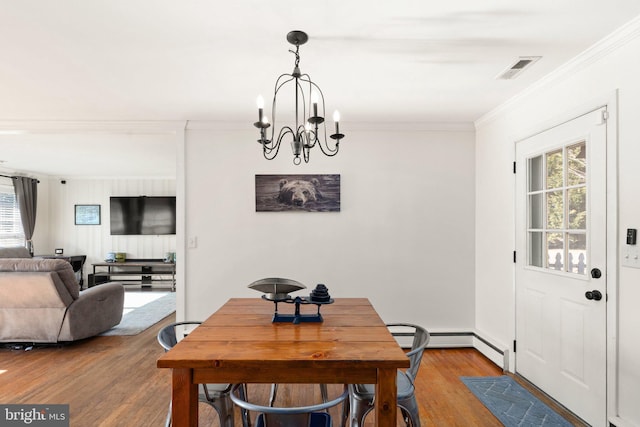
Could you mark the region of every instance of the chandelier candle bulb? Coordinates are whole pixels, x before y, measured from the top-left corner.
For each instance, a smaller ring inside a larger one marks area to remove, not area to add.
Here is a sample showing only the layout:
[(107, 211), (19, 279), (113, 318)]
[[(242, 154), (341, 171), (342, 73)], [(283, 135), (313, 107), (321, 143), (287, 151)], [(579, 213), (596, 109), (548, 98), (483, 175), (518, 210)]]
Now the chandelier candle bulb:
[(313, 91), (311, 96), (313, 107), (313, 115), (314, 117), (318, 117), (317, 108), (318, 110), (318, 102), (319, 98), (317, 92), (315, 91)]
[(335, 110), (333, 114), (333, 119), (335, 123), (335, 133), (338, 134), (339, 134), (339, 125), (340, 115), (339, 111)]
[(260, 95), (259, 95), (256, 102), (257, 104), (259, 116), (259, 122), (263, 122), (263, 116), (264, 102), (264, 98)]

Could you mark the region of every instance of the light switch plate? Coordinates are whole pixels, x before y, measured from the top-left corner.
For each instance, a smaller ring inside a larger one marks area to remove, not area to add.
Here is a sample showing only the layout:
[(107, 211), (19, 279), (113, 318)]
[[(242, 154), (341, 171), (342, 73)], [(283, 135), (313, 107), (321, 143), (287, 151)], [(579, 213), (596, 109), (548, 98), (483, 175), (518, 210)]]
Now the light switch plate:
[(622, 263), (621, 261), (622, 266), (636, 268), (640, 268), (640, 253), (637, 245), (624, 245), (622, 249)]

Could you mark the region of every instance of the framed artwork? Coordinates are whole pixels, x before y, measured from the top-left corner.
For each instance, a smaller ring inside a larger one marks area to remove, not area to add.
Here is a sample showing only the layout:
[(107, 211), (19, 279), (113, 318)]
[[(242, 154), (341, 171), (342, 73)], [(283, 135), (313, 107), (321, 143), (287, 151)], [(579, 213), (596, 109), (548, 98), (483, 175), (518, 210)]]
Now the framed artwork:
[(79, 205), (75, 205), (75, 225), (101, 225), (100, 205), (81, 205), (77, 204)]
[(340, 174), (330, 174), (308, 175), (255, 175), (256, 212), (273, 212), (292, 211), (315, 212), (340, 212)]

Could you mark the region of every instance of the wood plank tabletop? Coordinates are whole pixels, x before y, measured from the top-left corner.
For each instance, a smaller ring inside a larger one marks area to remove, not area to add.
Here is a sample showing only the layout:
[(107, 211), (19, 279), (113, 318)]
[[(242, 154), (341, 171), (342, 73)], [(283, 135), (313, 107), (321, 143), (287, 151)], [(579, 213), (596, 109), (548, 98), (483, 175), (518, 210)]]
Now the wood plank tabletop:
[(200, 327), (190, 333), (189, 341), (224, 342), (236, 341), (245, 342), (260, 342), (271, 341), (272, 338), (280, 342), (290, 343), (311, 341), (338, 342), (354, 343), (359, 342), (368, 342), (393, 341), (393, 337), (378, 328), (373, 328), (366, 326), (347, 327), (343, 326), (329, 327), (322, 327), (317, 324), (308, 323), (295, 325), (283, 323), (264, 325), (251, 325), (241, 328), (235, 326), (205, 327)]
[[(233, 298), (157, 360), (158, 368), (172, 368), (172, 390), (173, 420), (176, 427), (184, 426), (195, 427), (198, 421), (197, 384), (206, 383), (327, 383), (350, 384), (361, 383), (376, 384), (375, 426), (389, 427), (396, 423), (396, 369), (409, 367), (409, 360), (368, 300), (359, 298), (336, 299), (332, 304), (320, 305), (324, 322), (273, 323), (274, 303), (260, 298)], [(292, 304), (278, 303), (278, 313), (293, 314)], [(318, 305), (306, 304), (299, 308), (302, 313), (316, 314)]]
[[(319, 366), (334, 369), (354, 367), (408, 367), (409, 361), (367, 299), (361, 298), (336, 299), (334, 303), (320, 306), (324, 321), (316, 323), (272, 323), (274, 303), (258, 298), (232, 298), (158, 361), (158, 367), (169, 368), (237, 368), (238, 364), (248, 367), (266, 365), (289, 369), (296, 367), (304, 369)], [(317, 310), (317, 306), (312, 305), (312, 314)], [(293, 304), (279, 304), (290, 308)]]

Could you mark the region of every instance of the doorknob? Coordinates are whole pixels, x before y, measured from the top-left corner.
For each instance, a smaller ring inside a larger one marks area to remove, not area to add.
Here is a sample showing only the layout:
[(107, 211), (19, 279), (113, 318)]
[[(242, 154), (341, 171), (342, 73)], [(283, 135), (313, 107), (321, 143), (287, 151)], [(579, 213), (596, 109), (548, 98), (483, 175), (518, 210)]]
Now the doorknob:
[(602, 275), (601, 270), (597, 268), (593, 268), (590, 273), (591, 273), (591, 277), (597, 279), (601, 277)]
[(602, 295), (600, 291), (596, 290), (592, 290), (594, 291), (588, 291), (585, 293), (585, 297), (589, 300), (592, 300), (599, 301), (602, 299)]

